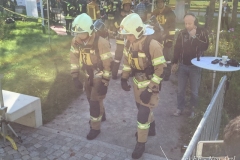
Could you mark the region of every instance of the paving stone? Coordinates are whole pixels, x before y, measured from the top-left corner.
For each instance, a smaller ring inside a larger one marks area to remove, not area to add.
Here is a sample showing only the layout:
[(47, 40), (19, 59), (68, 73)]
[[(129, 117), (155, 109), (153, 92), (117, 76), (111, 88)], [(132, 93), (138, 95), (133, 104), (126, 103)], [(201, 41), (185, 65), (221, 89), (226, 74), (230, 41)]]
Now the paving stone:
[(68, 142), (72, 141), (72, 138), (68, 137), (64, 139), (64, 140)]
[(88, 153), (89, 152), (89, 148), (84, 147), (79, 151), (83, 153)]
[(64, 146), (63, 145), (60, 149), (65, 152), (69, 150), (70, 148), (71, 147)]
[(116, 158), (115, 155), (112, 154), (109, 154), (106, 156), (113, 159)]
[(21, 158), (23, 156), (19, 153), (14, 153), (16, 154), (13, 154), (14, 159)]
[(48, 155), (44, 152), (43, 152), (39, 154), (39, 157), (42, 159), (47, 157)]
[(24, 160), (28, 160), (32, 158), (28, 155), (26, 155), (22, 156), (22, 158)]
[(97, 156), (101, 157), (105, 157), (106, 155), (106, 154), (102, 152), (98, 152), (97, 155)]
[(74, 157), (71, 157), (67, 160), (79, 160), (77, 157), (73, 156)]
[(32, 144), (34, 143), (27, 143), (23, 145), (25, 146), (24, 147), (28, 148), (34, 145)]
[(66, 159), (68, 159), (70, 156), (70, 154), (64, 153), (65, 154), (61, 155), (61, 158)]
[(41, 160), (41, 158), (37, 157), (32, 157), (31, 160)]
[(78, 151), (82, 149), (84, 147), (82, 146), (76, 145), (70, 148), (76, 151)]
[(102, 158), (97, 156), (95, 156), (91, 159), (94, 160), (102, 160)]
[(51, 148), (48, 149), (44, 152), (48, 155), (53, 154), (51, 153), (55, 152), (55, 149)]
[(19, 152), (22, 156), (27, 155), (30, 153), (26, 150), (22, 150), (24, 151), (19, 151)]
[(45, 142), (47, 143), (43, 144), (44, 147), (51, 148), (49, 147), (53, 146), (53, 144), (49, 142)]
[(38, 148), (36, 148), (36, 151), (41, 153), (42, 152), (46, 151), (48, 148), (43, 146), (42, 146)]
[(54, 152), (53, 155), (57, 157), (60, 157), (63, 153), (64, 155), (64, 152), (60, 150), (58, 150)]
[(78, 152), (78, 154), (77, 152), (75, 156), (79, 158), (83, 158), (85, 154)]
[(8, 151), (7, 154), (11, 154), (9, 155), (13, 154), (18, 153), (18, 151), (12, 149)]
[(13, 155), (7, 155), (1, 158), (4, 160), (12, 160), (13, 159)]
[(61, 145), (57, 145), (55, 144), (51, 147), (54, 148), (56, 150), (60, 149), (62, 146)]
[(35, 151), (32, 152), (31, 151), (29, 155), (32, 157), (35, 157), (39, 155), (39, 152)]
[(84, 157), (88, 159), (92, 159), (93, 157), (93, 155), (87, 154), (85, 154)]
[(56, 157), (52, 155), (48, 155), (47, 158), (50, 160), (55, 160), (56, 158)]
[(0, 154), (5, 152), (3, 148), (0, 148)]

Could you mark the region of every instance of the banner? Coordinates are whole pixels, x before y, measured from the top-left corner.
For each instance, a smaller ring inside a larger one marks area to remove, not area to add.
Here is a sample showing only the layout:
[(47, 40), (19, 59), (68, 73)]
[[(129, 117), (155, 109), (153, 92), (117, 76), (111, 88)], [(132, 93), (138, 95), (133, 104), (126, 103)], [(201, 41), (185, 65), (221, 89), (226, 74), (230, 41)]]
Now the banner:
[(25, 0), (26, 8), (27, 16), (34, 17), (38, 17), (37, 3), (36, 0)]
[(26, 6), (25, 1), (26, 0), (16, 0), (18, 6)]

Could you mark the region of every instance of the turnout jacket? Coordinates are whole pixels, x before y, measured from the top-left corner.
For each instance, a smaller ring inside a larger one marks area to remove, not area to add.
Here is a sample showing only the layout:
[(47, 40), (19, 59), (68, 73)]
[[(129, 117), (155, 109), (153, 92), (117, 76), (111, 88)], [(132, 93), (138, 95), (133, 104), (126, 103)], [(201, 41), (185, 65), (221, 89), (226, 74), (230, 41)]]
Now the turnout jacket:
[[(95, 71), (102, 72), (102, 80), (104, 83), (108, 83), (110, 79), (112, 56), (110, 51), (110, 47), (109, 42), (105, 39), (101, 37), (100, 36), (97, 43), (98, 51), (98, 56), (96, 52), (96, 48), (92, 48), (88, 54), (90, 54), (90, 61), (94, 64), (98, 64), (96, 63), (102, 62), (102, 68), (97, 68), (96, 66), (92, 65), (88, 65), (84, 64), (84, 55), (86, 58), (86, 52), (83, 48), (88, 48), (93, 46), (96, 35), (94, 32), (93, 34), (90, 38), (86, 46), (84, 46), (82, 41), (77, 41), (75, 37), (72, 40), (70, 52), (71, 72), (72, 77), (78, 77), (79, 75), (79, 70), (81, 66), (84, 71), (88, 67), (92, 69), (92, 71)], [(95, 53), (92, 51), (95, 49)], [(95, 77), (95, 72), (94, 75)]]
[(151, 78), (147, 80), (147, 87), (148, 87), (153, 91), (159, 92), (158, 87), (160, 83), (161, 79), (160, 76), (163, 72), (163, 68), (166, 66), (164, 57), (162, 51), (163, 47), (160, 43), (153, 39), (150, 41), (149, 48), (150, 59), (148, 59), (148, 56), (144, 53), (143, 49), (144, 43), (146, 39), (147, 36), (144, 36), (140, 39), (135, 41), (134, 43), (130, 44), (130, 45), (128, 49), (125, 45), (124, 52), (123, 68), (122, 77), (124, 79), (128, 79), (131, 72), (134, 71), (133, 65), (135, 64), (136, 66), (136, 61), (132, 60), (137, 57), (132, 54), (133, 53), (137, 51), (138, 53), (137, 58), (138, 64), (138, 68), (141, 68), (142, 72), (144, 70), (151, 65), (153, 66), (153, 74), (150, 76)]
[(196, 38), (192, 38), (189, 34), (187, 30), (187, 29), (182, 30), (178, 35), (174, 49), (174, 56), (172, 62), (174, 64), (178, 63), (179, 62), (185, 65), (192, 65), (191, 61), (192, 59), (202, 55), (203, 51), (206, 51), (208, 47), (209, 43), (208, 35), (206, 31), (202, 28), (197, 27), (196, 32)]

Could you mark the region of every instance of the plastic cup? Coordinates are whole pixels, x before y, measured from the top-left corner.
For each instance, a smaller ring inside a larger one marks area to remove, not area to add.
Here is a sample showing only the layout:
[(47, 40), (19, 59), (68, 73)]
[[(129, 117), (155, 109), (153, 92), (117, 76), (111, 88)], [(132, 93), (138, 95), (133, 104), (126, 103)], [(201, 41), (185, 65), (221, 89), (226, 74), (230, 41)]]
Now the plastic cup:
[(228, 56), (222, 56), (222, 63), (225, 64), (227, 63)]

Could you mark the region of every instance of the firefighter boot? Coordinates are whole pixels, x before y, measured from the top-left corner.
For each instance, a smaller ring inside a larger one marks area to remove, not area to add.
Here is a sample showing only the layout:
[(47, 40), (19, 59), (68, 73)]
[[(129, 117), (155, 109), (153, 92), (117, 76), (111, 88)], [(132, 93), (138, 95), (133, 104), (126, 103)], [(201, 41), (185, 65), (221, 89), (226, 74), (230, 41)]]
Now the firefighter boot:
[(155, 126), (155, 122), (154, 120), (151, 124), (150, 122), (150, 128), (149, 129), (148, 136), (155, 136), (156, 134)]
[(90, 131), (87, 136), (88, 141), (89, 140), (92, 140), (96, 138), (100, 132), (100, 130), (98, 130), (90, 129)]
[(120, 62), (113, 61), (115, 62), (113, 62), (112, 73), (112, 79), (116, 80), (117, 79), (118, 71), (120, 64)]
[(134, 150), (132, 154), (132, 158), (135, 159), (139, 159), (141, 157), (145, 150), (145, 143), (143, 143), (137, 142), (137, 143)]

